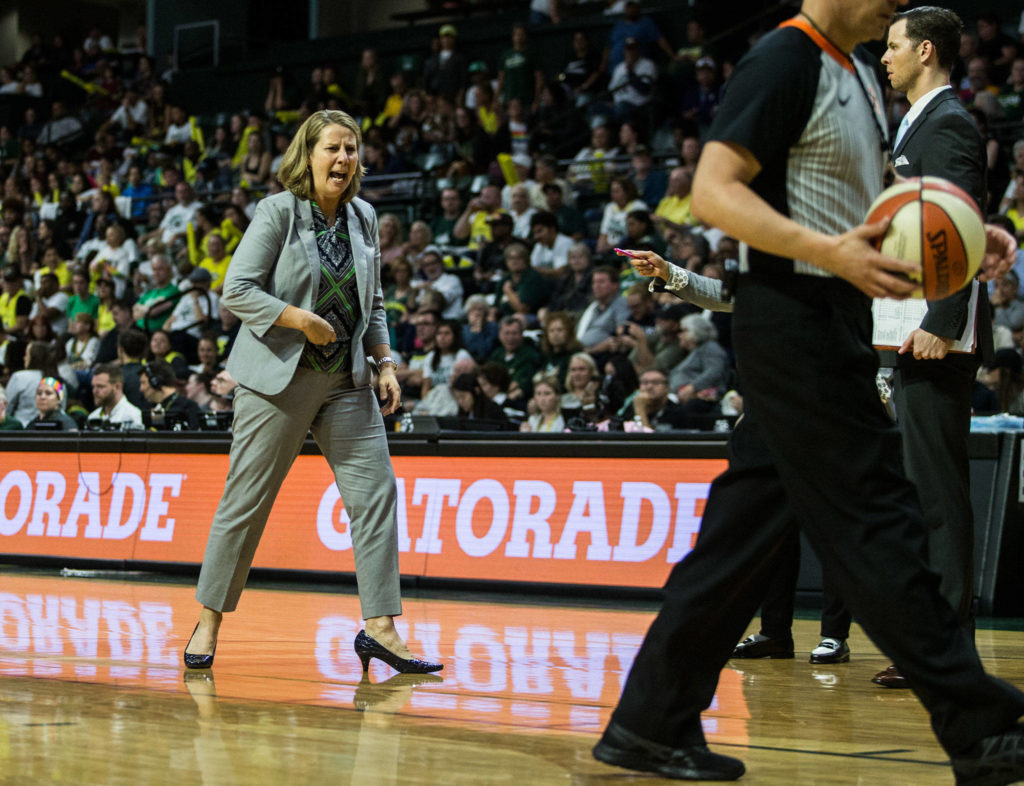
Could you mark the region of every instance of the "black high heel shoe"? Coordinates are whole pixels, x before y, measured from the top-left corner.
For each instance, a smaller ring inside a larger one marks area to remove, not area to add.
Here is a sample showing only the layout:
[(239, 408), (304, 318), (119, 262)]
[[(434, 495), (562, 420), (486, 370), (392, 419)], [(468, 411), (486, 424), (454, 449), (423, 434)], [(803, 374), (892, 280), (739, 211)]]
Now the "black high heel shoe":
[(393, 653), (367, 634), (364, 629), (357, 634), (354, 643), (354, 649), (362, 664), (364, 673), (367, 672), (371, 659), (375, 657), (401, 673), (424, 674), (443, 670), (443, 664), (434, 664), (414, 658), (404, 659)]
[[(186, 668), (193, 669), (209, 669), (213, 665), (216, 648), (216, 642), (210, 654), (193, 654), (187, 652), (188, 643), (186, 646), (186, 650), (183, 654), (183, 660)], [(189, 641), (189, 645), (194, 636), (199, 624), (198, 622)]]

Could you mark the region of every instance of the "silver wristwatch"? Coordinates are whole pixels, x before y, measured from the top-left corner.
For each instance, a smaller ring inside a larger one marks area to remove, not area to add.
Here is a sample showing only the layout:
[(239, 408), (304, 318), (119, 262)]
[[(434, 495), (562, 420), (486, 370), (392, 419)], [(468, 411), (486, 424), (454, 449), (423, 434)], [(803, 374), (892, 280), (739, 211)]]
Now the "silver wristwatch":
[(389, 356), (385, 356), (375, 361), (378, 372), (379, 372), (384, 364), (389, 364), (397, 370), (397, 363)]

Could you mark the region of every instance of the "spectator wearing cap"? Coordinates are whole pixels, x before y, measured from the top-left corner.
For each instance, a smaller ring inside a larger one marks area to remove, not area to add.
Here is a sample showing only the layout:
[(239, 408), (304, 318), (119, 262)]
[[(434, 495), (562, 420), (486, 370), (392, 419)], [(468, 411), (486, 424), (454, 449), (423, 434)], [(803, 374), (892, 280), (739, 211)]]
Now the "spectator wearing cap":
[(633, 347), (629, 354), (629, 359), (638, 370), (654, 367), (666, 373), (684, 359), (686, 352), (679, 344), (680, 320), (687, 314), (687, 307), (680, 303), (658, 304), (654, 311), (654, 330), (648, 331), (637, 325), (630, 325), (629, 335), (633, 342)]
[(8, 267), (3, 270), (3, 291), (0, 295), (0, 318), (5, 339), (13, 339), (22, 338), (26, 335), (28, 324), (33, 307), (33, 298), (24, 290), (24, 280), (20, 273), (13, 267)]
[(979, 396), (979, 390), (975, 390), (974, 405), (975, 411), (983, 414), (1004, 413), (1019, 416), (1024, 415), (1024, 359), (1016, 349), (1004, 348), (996, 351), (992, 360), (984, 365), (978, 379), (984, 387), (980, 392), (987, 395)]
[(718, 106), (720, 95), (716, 62), (709, 56), (703, 56), (696, 61), (694, 82), (684, 91), (681, 103), (681, 111), (684, 118), (695, 123), (702, 130), (710, 127)]
[(443, 297), (445, 305), (442, 315), (445, 319), (460, 319), (463, 314), (463, 287), (460, 279), (456, 275), (445, 271), (444, 258), (440, 249), (435, 245), (429, 245), (418, 258), (419, 270), (411, 285), (421, 291), (430, 289)]
[(512, 26), (512, 46), (501, 53), (499, 58), (498, 81), (500, 98), (507, 105), (510, 100), (518, 99), (522, 102), (523, 108), (529, 112), (535, 112), (543, 83), (543, 72), (535, 55), (528, 45), (527, 30), (525, 24), (517, 23)]
[(456, 50), (457, 30), (452, 24), (444, 24), (439, 31), (440, 49), (425, 62), (423, 72), (423, 85), (428, 93), (445, 98), (456, 104), (463, 104), (468, 81), (468, 64), (465, 56)]
[(624, 58), (612, 70), (609, 84), (615, 116), (621, 120), (637, 115), (648, 107), (651, 101), (658, 76), (658, 68), (652, 60), (642, 55), (639, 40), (631, 37), (624, 42)]
[(196, 267), (187, 278), (187, 287), (184, 294), (176, 304), (164, 326), (169, 333), (175, 346), (184, 350), (187, 355), (192, 356), (202, 333), (219, 312), (220, 302), (217, 294), (209, 291), (213, 278), (211, 272), (204, 267)]
[(533, 269), (545, 276), (560, 276), (567, 271), (568, 254), (574, 243), (573, 239), (561, 233), (555, 215), (545, 210), (534, 214), (531, 219), (530, 226), (534, 246), (531, 252), (530, 262)]
[(642, 15), (640, 0), (627, 0), (623, 10), (623, 17), (612, 26), (605, 51), (603, 69), (605, 73), (611, 73), (624, 59), (627, 39), (635, 39), (641, 55), (648, 59), (653, 57), (656, 48), (661, 50), (670, 62), (675, 60), (676, 56), (668, 42), (656, 25), (649, 17)]
[(515, 314), (524, 315), (530, 323), (535, 323), (539, 309), (546, 304), (550, 296), (550, 287), (544, 277), (531, 267), (529, 250), (520, 242), (512, 242), (506, 248), (504, 254), (505, 266), (507, 273), (501, 282), (496, 307), (497, 314), (504, 316)]
[(471, 110), (477, 110), (482, 107), (490, 111), (490, 106), (486, 100), (481, 100), (481, 89), (489, 92), (492, 102), (497, 93), (497, 81), (491, 79), (490, 71), (487, 63), (481, 60), (477, 60), (469, 63), (468, 70), (470, 84), (466, 91), (464, 102), (465, 107)]

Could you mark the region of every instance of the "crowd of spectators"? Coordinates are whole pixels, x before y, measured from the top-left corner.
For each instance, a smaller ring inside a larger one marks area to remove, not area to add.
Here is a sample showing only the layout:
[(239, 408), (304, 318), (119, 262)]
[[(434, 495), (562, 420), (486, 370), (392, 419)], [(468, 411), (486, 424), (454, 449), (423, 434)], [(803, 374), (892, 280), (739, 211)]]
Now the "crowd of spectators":
[[(303, 86), (281, 68), (270, 77), (264, 107), (213, 118), (195, 117), (147, 55), (143, 30), (135, 46), (117, 50), (101, 30), (90, 30), (79, 47), (62, 36), (37, 36), (19, 62), (0, 67), (0, 175), (3, 185), (0, 263), (2, 267), (0, 428), (226, 428), (234, 383), (223, 367), (240, 323), (218, 300), (232, 255), (261, 197), (282, 189), (274, 176), (295, 125), (322, 108), (348, 110), (363, 126), (364, 197), (378, 206), (384, 292), (406, 415), (434, 415), (450, 426), (530, 431), (724, 429), (742, 412), (742, 388), (731, 357), (729, 314), (704, 312), (640, 280), (616, 248), (650, 249), (700, 275), (719, 278), (740, 253), (736, 241), (692, 216), (689, 191), (702, 143), (732, 69), (731, 54), (718, 50), (697, 19), (688, 23), (685, 41), (669, 42), (635, 0), (616, 5), (605, 40), (581, 29), (572, 35), (572, 50), (558, 72), (544, 70), (530, 41), (537, 28), (517, 24), (494, 59), (471, 60), (463, 54), (455, 25), (441, 26), (431, 53), (410, 53), (387, 65), (372, 48), (363, 52), (355, 82), (342, 85), (332, 64), (316, 64)], [(952, 82), (986, 136), (990, 167), (988, 212), (1024, 240), (1024, 44), (996, 18), (982, 13), (966, 32)], [(1014, 274), (991, 286), (999, 351), (995, 363), (979, 375), (976, 410), (1024, 414), (1022, 252)], [(886, 111), (894, 129), (908, 106), (903, 96), (890, 94)], [(402, 176), (414, 172), (428, 187), (409, 200)], [(558, 12), (554, 3), (532, 15), (533, 24), (549, 24)]]

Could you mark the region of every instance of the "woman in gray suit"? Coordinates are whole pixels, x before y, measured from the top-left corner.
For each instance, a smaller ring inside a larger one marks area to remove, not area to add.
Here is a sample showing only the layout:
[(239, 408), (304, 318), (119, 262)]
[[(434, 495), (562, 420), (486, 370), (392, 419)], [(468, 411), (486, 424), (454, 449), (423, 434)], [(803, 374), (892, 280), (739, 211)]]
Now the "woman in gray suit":
[[(368, 203), (356, 197), (363, 172), (359, 157), (361, 133), (353, 118), (340, 111), (318, 111), (302, 124), (286, 151), (277, 174), (286, 191), (262, 200), (234, 255), (223, 287), (223, 302), (243, 323), (226, 365), (237, 382), (229, 473), (207, 543), (196, 595), (203, 608), (183, 659), (188, 668), (212, 667), (222, 615), (235, 609), (273, 502), (309, 430), (332, 468), (349, 517), (364, 626), (354, 646), (365, 670), (374, 656), (403, 672), (433, 672), (443, 667), (414, 658), (394, 628), (393, 617), (401, 613), (395, 508), (396, 488), (382, 416), (397, 410), (401, 393), (394, 371), (380, 281), (380, 254), (376, 213)], [(377, 367), (380, 407), (371, 384), (370, 361)]]

